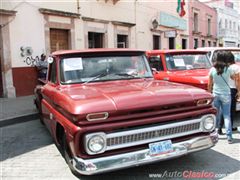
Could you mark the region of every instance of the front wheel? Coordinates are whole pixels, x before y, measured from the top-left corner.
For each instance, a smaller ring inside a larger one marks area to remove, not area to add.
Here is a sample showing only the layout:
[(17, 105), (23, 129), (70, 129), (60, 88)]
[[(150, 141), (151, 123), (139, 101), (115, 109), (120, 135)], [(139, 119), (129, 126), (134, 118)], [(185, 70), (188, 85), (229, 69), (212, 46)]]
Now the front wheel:
[(67, 141), (66, 134), (64, 133), (62, 137), (62, 141), (61, 143), (62, 149), (61, 153), (69, 167), (71, 171), (76, 177), (80, 178), (82, 176), (74, 169), (73, 164), (73, 158), (71, 153), (70, 148)]
[(42, 110), (41, 105), (41, 101), (39, 98), (38, 100), (36, 99), (35, 98), (34, 103), (38, 112), (39, 117), (40, 121), (40, 123), (44, 125), (43, 118)]

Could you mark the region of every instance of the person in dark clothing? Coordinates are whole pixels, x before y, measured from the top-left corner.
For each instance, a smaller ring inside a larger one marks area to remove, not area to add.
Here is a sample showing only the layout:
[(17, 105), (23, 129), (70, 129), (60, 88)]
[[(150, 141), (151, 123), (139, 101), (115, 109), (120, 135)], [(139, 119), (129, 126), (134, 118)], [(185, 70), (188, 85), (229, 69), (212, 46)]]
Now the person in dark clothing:
[(36, 63), (36, 65), (38, 72), (38, 78), (43, 79), (45, 80), (46, 78), (47, 73), (48, 63), (46, 59), (46, 55), (45, 54), (41, 54), (40, 60)]

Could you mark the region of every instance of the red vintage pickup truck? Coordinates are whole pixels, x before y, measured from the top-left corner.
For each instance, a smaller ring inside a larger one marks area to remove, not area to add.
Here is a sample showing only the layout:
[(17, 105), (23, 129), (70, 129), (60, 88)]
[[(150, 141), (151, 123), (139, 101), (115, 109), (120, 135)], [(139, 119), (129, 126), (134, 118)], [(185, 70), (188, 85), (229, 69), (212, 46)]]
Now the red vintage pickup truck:
[(54, 52), (48, 59), (49, 64), (47, 81), (45, 85), (37, 86), (35, 90), (36, 98), (35, 102), (40, 113), (42, 121), (49, 130), (57, 146), (74, 174), (90, 175), (139, 165), (181, 156), (193, 152), (211, 148), (219, 140), (215, 128), (215, 118), (216, 110), (211, 106), (212, 96), (204, 90), (190, 86), (158, 80), (154, 80), (153, 76), (144, 51), (127, 49), (92, 49), (90, 50), (71, 50)]
[(207, 56), (207, 51), (188, 49), (190, 50), (153, 50), (147, 52), (148, 59), (151, 67), (155, 69), (154, 77), (157, 79), (186, 84), (201, 88), (207, 90), (208, 80), (208, 75), (209, 71), (212, 66)]

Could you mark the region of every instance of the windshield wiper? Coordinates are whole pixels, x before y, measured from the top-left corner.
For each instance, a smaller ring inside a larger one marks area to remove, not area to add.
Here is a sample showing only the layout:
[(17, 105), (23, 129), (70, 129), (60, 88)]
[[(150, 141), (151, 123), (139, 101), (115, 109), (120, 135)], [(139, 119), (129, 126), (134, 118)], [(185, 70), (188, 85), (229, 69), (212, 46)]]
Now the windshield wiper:
[(84, 84), (86, 84), (95, 80), (96, 79), (107, 76), (108, 75), (110, 75), (106, 72), (108, 71), (103, 71), (105, 72), (101, 73), (98, 75), (83, 83)]
[(122, 76), (129, 77), (137, 77), (135, 75), (126, 73), (114, 73), (114, 75)]
[(95, 80), (99, 78), (104, 77), (110, 75), (114, 75), (128, 77), (134, 77), (134, 78), (138, 77), (132, 74), (124, 73), (108, 73), (108, 71), (104, 71), (104, 72), (98, 75), (83, 83), (84, 84), (86, 84)]

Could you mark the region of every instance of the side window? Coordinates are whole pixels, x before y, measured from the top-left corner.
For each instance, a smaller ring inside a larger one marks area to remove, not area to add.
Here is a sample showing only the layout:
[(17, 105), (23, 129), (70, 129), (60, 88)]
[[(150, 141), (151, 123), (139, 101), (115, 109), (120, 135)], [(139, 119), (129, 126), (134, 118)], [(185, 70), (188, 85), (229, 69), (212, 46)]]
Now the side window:
[(153, 57), (149, 57), (149, 61), (151, 69), (152, 68), (154, 68), (158, 71), (163, 71), (164, 70), (161, 58), (159, 57), (161, 56), (151, 56)]
[(55, 60), (50, 64), (49, 69), (49, 73), (48, 80), (53, 83), (56, 83), (57, 81), (56, 74), (57, 76), (56, 69), (56, 61)]

